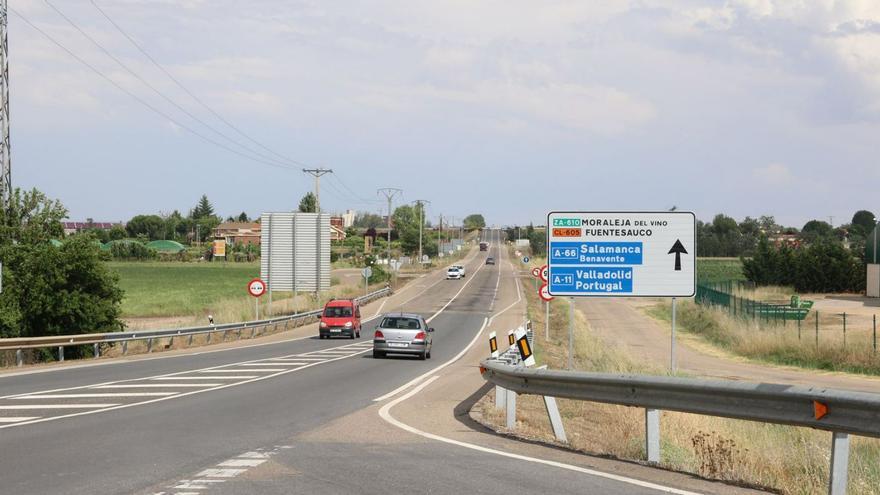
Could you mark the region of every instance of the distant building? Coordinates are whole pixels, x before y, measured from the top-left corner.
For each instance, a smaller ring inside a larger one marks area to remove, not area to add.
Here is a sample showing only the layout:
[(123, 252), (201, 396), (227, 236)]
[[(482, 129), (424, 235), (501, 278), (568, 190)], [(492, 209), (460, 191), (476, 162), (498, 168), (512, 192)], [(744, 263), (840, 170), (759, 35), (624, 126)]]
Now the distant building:
[(792, 248), (796, 248), (800, 246), (802, 242), (801, 237), (797, 234), (780, 234), (782, 233), (768, 236), (768, 241), (772, 243), (775, 247), (779, 247), (786, 246)]
[(89, 220), (85, 222), (62, 222), (65, 235), (72, 235), (87, 230), (104, 230), (108, 231), (115, 227), (124, 227), (123, 223), (101, 222), (96, 222)]
[(331, 241), (341, 241), (346, 238), (345, 229), (345, 216), (334, 216), (330, 217), (331, 237), (330, 236)]
[(224, 239), (229, 246), (240, 245), (254, 245), (259, 246), (261, 242), (261, 224), (256, 222), (224, 222), (214, 229), (214, 239)]

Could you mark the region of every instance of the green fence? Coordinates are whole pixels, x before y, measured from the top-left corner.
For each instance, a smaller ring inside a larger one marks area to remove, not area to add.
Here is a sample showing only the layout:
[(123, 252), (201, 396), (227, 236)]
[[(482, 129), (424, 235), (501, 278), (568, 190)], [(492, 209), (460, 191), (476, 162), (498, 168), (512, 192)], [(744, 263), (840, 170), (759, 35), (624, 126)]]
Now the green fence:
[(807, 316), (812, 306), (812, 301), (801, 301), (797, 296), (793, 296), (790, 304), (775, 304), (756, 301), (735, 295), (735, 290), (747, 287), (748, 283), (738, 282), (720, 282), (716, 284), (697, 284), (696, 302), (703, 305), (709, 305), (725, 307), (732, 316), (765, 321), (803, 321)]

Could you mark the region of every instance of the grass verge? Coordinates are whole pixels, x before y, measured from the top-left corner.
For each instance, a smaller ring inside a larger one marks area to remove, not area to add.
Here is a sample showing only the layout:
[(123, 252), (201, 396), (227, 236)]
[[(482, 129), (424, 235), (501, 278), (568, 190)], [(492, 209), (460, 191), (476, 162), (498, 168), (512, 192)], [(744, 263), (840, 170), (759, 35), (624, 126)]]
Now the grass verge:
[[(827, 491), (831, 433), (807, 429), (663, 411), (661, 422), (661, 466), (668, 469), (696, 474), (706, 478), (767, 488), (785, 494), (819, 494)], [(644, 460), (644, 411), (640, 409), (578, 401), (558, 400), (571, 448), (592, 454), (631, 460)], [(594, 335), (582, 313), (576, 310), (574, 363), (577, 370), (605, 372), (628, 372), (665, 375), (664, 371), (633, 361), (624, 350), (611, 346)], [(551, 302), (550, 339), (545, 339), (544, 306), (528, 287), (531, 282), (523, 279), (528, 307), (536, 337), (536, 353), (539, 363), (563, 370), (567, 364), (568, 303), (560, 299)], [(851, 446), (849, 493), (863, 495), (880, 494), (880, 440), (854, 437)], [(517, 399), (517, 430), (510, 433), (523, 438), (555, 443), (541, 397), (524, 395)], [(504, 413), (495, 409), (492, 401), (495, 394), (490, 393), (473, 406), (474, 417), (495, 430), (504, 432)]]
[[(698, 336), (710, 344), (737, 355), (770, 363), (813, 369), (876, 375), (880, 375), (880, 354), (874, 352), (871, 329), (850, 327), (845, 344), (840, 330), (822, 324), (816, 325), (816, 313), (812, 312), (811, 317), (799, 324), (795, 321), (776, 324), (738, 318), (730, 315), (727, 309), (699, 305), (691, 301), (680, 301), (677, 311), (677, 322), (681, 330)], [(671, 306), (667, 303), (661, 303), (648, 309), (648, 314), (655, 318), (666, 321), (671, 321)]]

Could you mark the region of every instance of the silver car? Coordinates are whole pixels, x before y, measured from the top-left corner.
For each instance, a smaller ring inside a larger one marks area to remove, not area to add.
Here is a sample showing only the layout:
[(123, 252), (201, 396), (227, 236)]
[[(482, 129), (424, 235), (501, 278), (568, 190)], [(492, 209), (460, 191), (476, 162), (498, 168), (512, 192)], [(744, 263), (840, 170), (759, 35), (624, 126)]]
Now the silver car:
[(429, 327), (421, 315), (405, 313), (385, 314), (378, 327), (376, 327), (373, 343), (373, 358), (383, 358), (389, 353), (411, 354), (416, 355), (422, 360), (431, 358), (432, 336), (434, 329)]

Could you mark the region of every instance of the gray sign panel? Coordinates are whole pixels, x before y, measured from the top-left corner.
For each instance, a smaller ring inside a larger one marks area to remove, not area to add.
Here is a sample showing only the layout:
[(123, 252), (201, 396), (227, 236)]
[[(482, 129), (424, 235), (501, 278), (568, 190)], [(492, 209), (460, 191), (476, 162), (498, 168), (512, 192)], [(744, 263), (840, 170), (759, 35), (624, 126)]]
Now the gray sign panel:
[(328, 290), (330, 286), (330, 216), (326, 214), (283, 212), (277, 213), (264, 213), (261, 218), (262, 235), (261, 242), (261, 277), (272, 291), (313, 291)]

